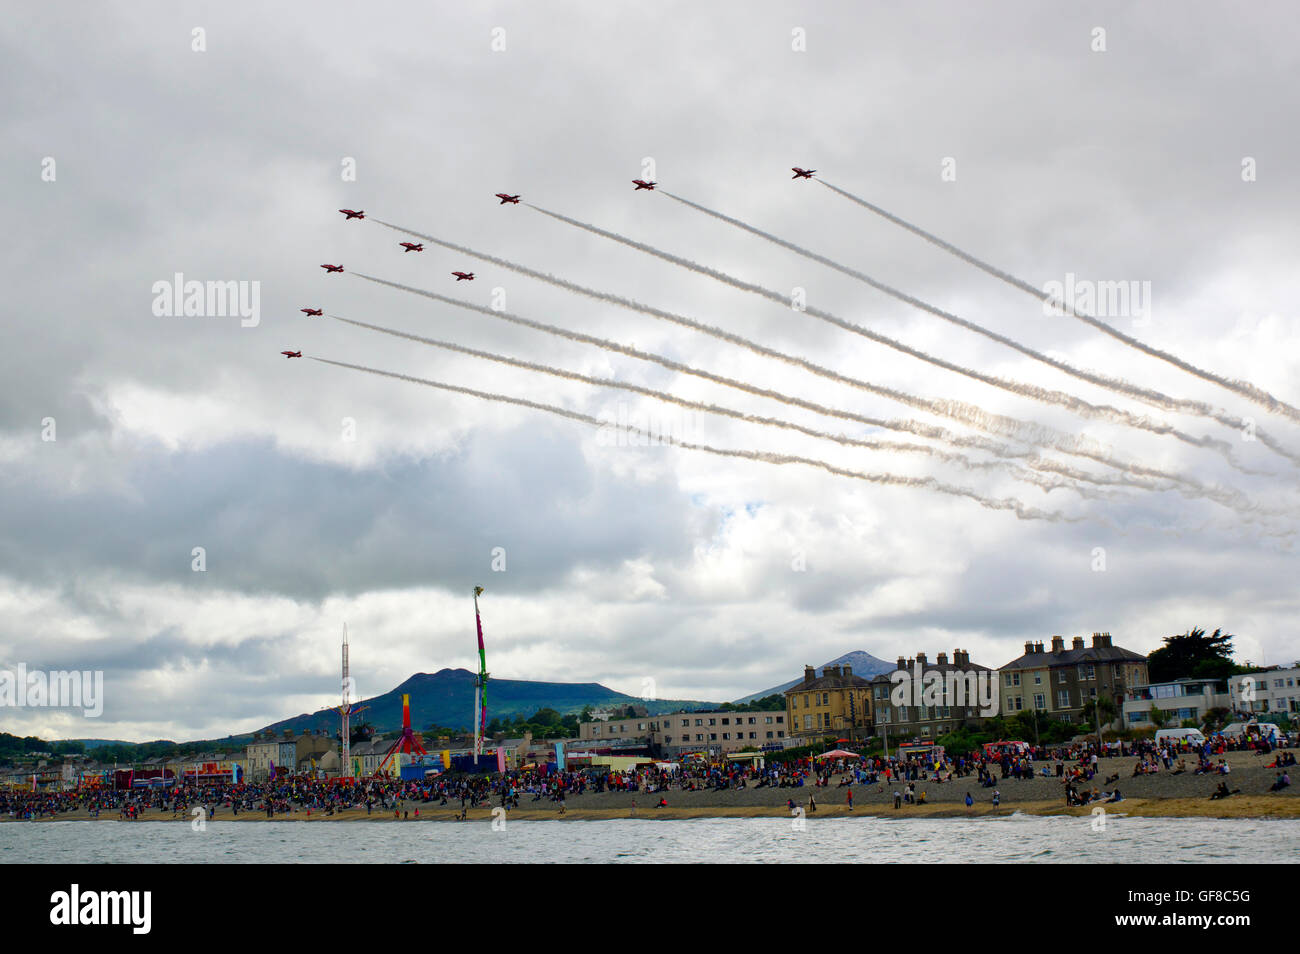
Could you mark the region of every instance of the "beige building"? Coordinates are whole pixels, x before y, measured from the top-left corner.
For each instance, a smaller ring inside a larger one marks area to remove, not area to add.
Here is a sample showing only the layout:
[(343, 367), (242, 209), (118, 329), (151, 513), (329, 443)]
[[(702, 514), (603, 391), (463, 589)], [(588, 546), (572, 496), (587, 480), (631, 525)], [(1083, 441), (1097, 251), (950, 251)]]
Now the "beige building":
[(1073, 637), (1070, 648), (1066, 648), (1063, 636), (1052, 636), (1049, 650), (1040, 642), (1025, 642), (1025, 654), (1000, 668), (1000, 714), (1007, 718), (1029, 709), (1041, 711), (1055, 719), (1077, 724), (1091, 717), (1091, 707), (1100, 696), (1111, 698), (1117, 713), (1110, 724), (1118, 724), (1123, 703), (1128, 689), (1148, 685), (1147, 658), (1141, 654), (1113, 645), (1110, 633), (1093, 633), (1090, 647), (1082, 637)]
[(745, 748), (780, 747), (787, 738), (787, 715), (780, 711), (760, 711), (750, 712), (711, 710), (707, 711), (685, 711), (660, 715), (582, 722), (577, 743), (582, 748), (607, 747), (611, 750), (641, 748), (656, 756), (671, 757), (693, 751), (706, 751), (717, 756)]
[(853, 740), (870, 735), (873, 721), (871, 681), (853, 674), (850, 665), (825, 666), (820, 677), (813, 666), (806, 666), (803, 681), (785, 692), (787, 724), (792, 737), (809, 742), (834, 734)]

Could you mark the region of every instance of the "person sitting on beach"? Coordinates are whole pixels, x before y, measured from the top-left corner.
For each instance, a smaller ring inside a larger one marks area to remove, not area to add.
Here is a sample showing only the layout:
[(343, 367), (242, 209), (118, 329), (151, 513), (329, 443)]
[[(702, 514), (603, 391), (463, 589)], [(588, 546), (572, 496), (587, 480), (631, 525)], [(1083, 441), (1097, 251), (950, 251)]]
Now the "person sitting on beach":
[(1118, 802), (1123, 800), (1123, 797), (1118, 788), (1105, 800), (1110, 803)]
[(1229, 791), (1226, 782), (1220, 782), (1216, 790), (1210, 797), (1211, 800), (1222, 799), (1234, 794), (1240, 790)]
[(1284, 772), (1278, 774), (1275, 783), (1271, 786), (1270, 791), (1280, 791), (1290, 785), (1289, 775)]
[(662, 797), (657, 804), (656, 807), (660, 808), (667, 807), (668, 805), (666, 797)]
[(917, 797), (917, 805), (922, 805), (926, 803), (926, 792), (922, 791)]

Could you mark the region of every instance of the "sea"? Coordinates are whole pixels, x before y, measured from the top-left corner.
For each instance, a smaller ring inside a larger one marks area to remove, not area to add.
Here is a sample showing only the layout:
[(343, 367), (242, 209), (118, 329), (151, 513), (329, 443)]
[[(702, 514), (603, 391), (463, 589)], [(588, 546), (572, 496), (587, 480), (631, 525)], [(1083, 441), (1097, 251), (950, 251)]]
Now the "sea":
[(886, 816), (806, 820), (777, 818), (576, 820), (432, 822), (211, 821), (196, 831), (194, 822), (16, 822), (0, 824), (0, 864), (30, 863), (223, 864), (291, 863), (422, 864), (453, 863), (825, 863), (866, 861), (874, 863), (1220, 863), (1247, 860), (1294, 863), (1300, 859), (1300, 820), (1130, 818), (1113, 813), (1090, 817), (1017, 815), (972, 819), (899, 819)]

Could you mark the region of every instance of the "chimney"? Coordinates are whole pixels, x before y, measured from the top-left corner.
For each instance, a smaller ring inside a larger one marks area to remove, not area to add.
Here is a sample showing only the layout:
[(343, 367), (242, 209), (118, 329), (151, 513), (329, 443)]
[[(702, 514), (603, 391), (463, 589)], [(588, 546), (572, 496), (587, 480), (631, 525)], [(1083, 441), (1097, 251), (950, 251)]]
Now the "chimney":
[(805, 671), (804, 682), (810, 682), (816, 678), (815, 667), (805, 665)]
[(1101, 634), (1095, 631), (1092, 635), (1092, 648), (1100, 648), (1104, 645)]
[(1044, 645), (1041, 641), (1035, 642), (1034, 652), (1038, 654), (1044, 653)]
[(1110, 632), (1105, 632), (1101, 634), (1103, 639), (1102, 645), (1107, 648), (1112, 648), (1112, 638)]
[(829, 665), (823, 668), (823, 676), (840, 677), (840, 667), (837, 665)]
[(842, 672), (845, 677), (851, 677), (852, 675), (851, 665), (845, 664), (842, 668)]
[(920, 652), (922, 653), (917, 653), (915, 658), (917, 663), (924, 669), (927, 663), (926, 653)]
[(1084, 647), (1084, 638), (1077, 636), (1072, 638), (1072, 650), (1082, 650)]
[(1027, 655), (1033, 654), (1035, 652), (1034, 643), (1031, 641), (1026, 641), (1024, 645), (1024, 654)]
[(962, 650), (954, 650), (954, 664), (960, 667), (964, 667), (969, 665), (969, 656), (968, 651)]
[(1058, 635), (1054, 635), (1051, 640), (1051, 651), (1054, 653), (1059, 653), (1063, 651), (1063, 637)]
[(948, 659), (947, 654), (943, 652), (939, 652), (936, 657), (936, 664), (942, 666), (947, 665)]
[(897, 662), (896, 667), (898, 670), (902, 670), (906, 668), (906, 659), (901, 656), (897, 658)]

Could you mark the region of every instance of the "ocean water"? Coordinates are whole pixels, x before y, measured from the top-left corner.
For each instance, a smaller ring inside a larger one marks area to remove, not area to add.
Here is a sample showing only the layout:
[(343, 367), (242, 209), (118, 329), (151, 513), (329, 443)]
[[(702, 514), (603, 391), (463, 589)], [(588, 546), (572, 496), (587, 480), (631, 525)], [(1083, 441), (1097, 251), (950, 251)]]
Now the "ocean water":
[(749, 863), (901, 862), (1072, 863), (1082, 862), (1191, 863), (1250, 861), (1294, 862), (1300, 859), (1300, 820), (1130, 819), (1110, 813), (1099, 827), (1097, 818), (1024, 816), (972, 819), (899, 819), (868, 817), (808, 821), (800, 830), (794, 820), (765, 818), (680, 820), (510, 821), (495, 828), (489, 820), (463, 822), (209, 822), (202, 832), (180, 822), (53, 822), (0, 824), (0, 863), (56, 863), (649, 863), (672, 862)]

